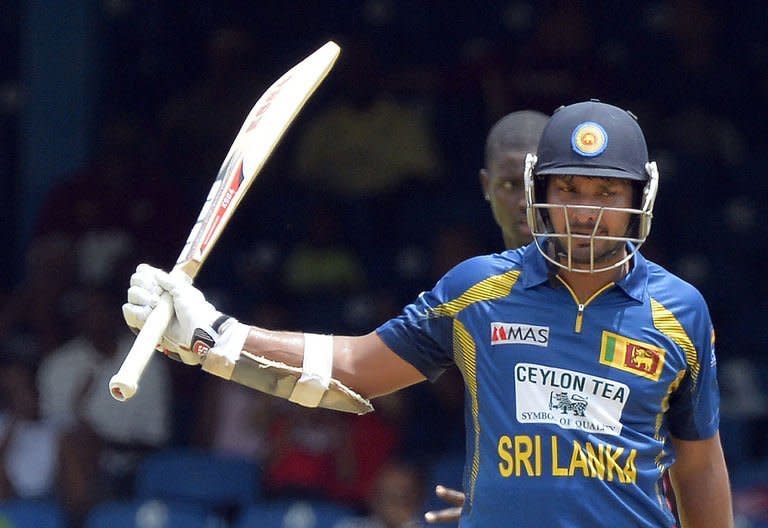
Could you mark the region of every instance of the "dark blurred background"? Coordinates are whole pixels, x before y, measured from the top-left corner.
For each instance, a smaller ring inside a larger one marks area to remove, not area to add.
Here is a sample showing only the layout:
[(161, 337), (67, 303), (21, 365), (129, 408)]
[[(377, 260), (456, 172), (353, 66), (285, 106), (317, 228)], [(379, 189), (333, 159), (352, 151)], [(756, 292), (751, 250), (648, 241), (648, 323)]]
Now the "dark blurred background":
[[(141, 483), (153, 458), (170, 451), (246, 462), (254, 473), (253, 486), (198, 513), (232, 528), (251, 525), (245, 509), (280, 498), (304, 527), (328, 505), (380, 520), (394, 515), (392, 490), (409, 482), (422, 492), (399, 498), (402, 511), (422, 512), (435, 478), (458, 479), (457, 455), (463, 447), (462, 387), (457, 372), (381, 401), (374, 419), (311, 413), (210, 379), (182, 365), (158, 358), (142, 388), (146, 399), (129, 407), (110, 402), (105, 383), (131, 343), (118, 311), (131, 270), (140, 261), (171, 268), (223, 158), (252, 103), (289, 67), (331, 38), (343, 47), (339, 62), (273, 153), (197, 280), (218, 308), (252, 322), (279, 328), (355, 333), (369, 332), (466, 256), (500, 250), (503, 242), (481, 195), (477, 177), (486, 131), (504, 113), (527, 108), (549, 113), (560, 105), (595, 97), (636, 113), (661, 172), (660, 193), (646, 255), (697, 286), (707, 298), (715, 325), (722, 398), (722, 430), (741, 527), (768, 521), (768, 406), (765, 347), (768, 343), (768, 281), (763, 266), (768, 249), (768, 140), (768, 13), (764, 2), (691, 0), (622, 2), (520, 1), (426, 3), (406, 0), (282, 1), (1, 0), (0, 9), (0, 139), (1, 208), (0, 307), (2, 425), (0, 495), (10, 517), (30, 502), (53, 507), (55, 521), (98, 528), (97, 508), (122, 500), (136, 520), (161, 518), (170, 527), (179, 511), (147, 510), (146, 498), (169, 498)], [(297, 497), (316, 508), (295, 513)]]

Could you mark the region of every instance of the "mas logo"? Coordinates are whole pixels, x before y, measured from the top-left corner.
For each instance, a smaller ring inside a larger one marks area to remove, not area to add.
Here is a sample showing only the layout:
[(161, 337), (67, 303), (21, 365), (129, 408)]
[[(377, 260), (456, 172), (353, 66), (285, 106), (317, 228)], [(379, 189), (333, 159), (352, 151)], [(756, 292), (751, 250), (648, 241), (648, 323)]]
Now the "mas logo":
[(547, 347), (549, 339), (549, 326), (538, 326), (520, 323), (491, 322), (491, 345), (512, 344), (527, 344), (536, 346)]
[(665, 349), (606, 331), (602, 332), (600, 363), (655, 381), (659, 380), (664, 365), (665, 355)]
[(607, 134), (602, 126), (593, 122), (585, 122), (578, 125), (572, 133), (571, 142), (573, 150), (578, 154), (588, 157), (593, 157), (599, 155), (606, 149), (608, 142)]

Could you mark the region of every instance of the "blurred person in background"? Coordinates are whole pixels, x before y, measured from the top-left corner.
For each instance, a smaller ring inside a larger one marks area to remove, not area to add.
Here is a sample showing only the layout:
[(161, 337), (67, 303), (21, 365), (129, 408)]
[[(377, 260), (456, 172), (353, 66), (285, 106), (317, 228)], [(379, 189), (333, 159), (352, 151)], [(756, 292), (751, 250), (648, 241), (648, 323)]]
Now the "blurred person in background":
[[(93, 158), (85, 167), (67, 175), (44, 196), (34, 232), (37, 237), (61, 237), (71, 244), (79, 281), (89, 285), (100, 285), (110, 278), (126, 271), (118, 268), (128, 253), (134, 258), (139, 254), (154, 262), (168, 262), (175, 258), (178, 241), (185, 236), (186, 220), (192, 221), (194, 213), (190, 211), (177, 188), (170, 183), (169, 172), (155, 154), (156, 145), (148, 139), (156, 136), (154, 122), (138, 113), (128, 113), (125, 109), (114, 110), (106, 109), (107, 114), (99, 124)], [(172, 196), (177, 200), (177, 214), (167, 214), (168, 199)], [(161, 230), (153, 228), (160, 223), (164, 226)]]
[(480, 169), (479, 174), (480, 181), (485, 200), (489, 202), (493, 216), (501, 231), (505, 249), (514, 249), (529, 243), (531, 239), (530, 229), (526, 220), (526, 208), (523, 177), (524, 162), (526, 153), (536, 151), (541, 133), (548, 118), (545, 114), (532, 110), (523, 110), (508, 114), (499, 120), (490, 130), (485, 142), (484, 159), (485, 167)]
[(346, 520), (339, 524), (336, 528), (417, 528), (423, 525), (420, 518), (424, 499), (424, 476), (420, 468), (413, 464), (393, 457), (384, 465), (376, 475), (371, 488), (367, 495), (366, 509), (369, 514), (364, 517)]
[(98, 501), (121, 495), (130, 489), (136, 465), (149, 450), (165, 445), (170, 436), (170, 381), (167, 365), (156, 357), (142, 382), (142, 393), (125, 405), (115, 401), (104, 388), (119, 367), (133, 341), (133, 336), (118, 325), (119, 313), (114, 308), (114, 292), (106, 288), (82, 288), (82, 296), (76, 301), (77, 307), (72, 315), (75, 332), (73, 338), (60, 347), (50, 352), (40, 365), (37, 375), (37, 383), (42, 417), (57, 427), (62, 436), (61, 448), (67, 462), (62, 466), (61, 494), (75, 519), (84, 514)]
[(0, 422), (0, 501), (15, 498), (31, 499), (50, 498), (57, 495), (60, 463), (59, 444), (59, 432), (53, 424), (40, 418), (38, 396), (35, 383), (35, 370), (33, 361), (18, 355), (18, 352), (5, 349), (2, 353), (2, 366), (0, 366)]
[(433, 120), (431, 93), (425, 90), (419, 91), (411, 84), (400, 80), (407, 72), (386, 70), (382, 65), (373, 41), (360, 35), (341, 39), (342, 54), (333, 75), (329, 77), (329, 93), (335, 94), (307, 122), (297, 140), (295, 151), (295, 164), (291, 177), (298, 192), (314, 197), (319, 193), (333, 197), (342, 225), (355, 227), (348, 230), (350, 242), (358, 251), (371, 274), (375, 275), (385, 270), (380, 252), (381, 244), (394, 240), (398, 223), (391, 215), (402, 204), (402, 189), (434, 184), (439, 181), (445, 169)]
[[(46, 354), (64, 343), (70, 337), (70, 331), (64, 323), (67, 310), (66, 301), (68, 296), (75, 287), (77, 280), (77, 259), (72, 240), (59, 234), (40, 235), (32, 239), (24, 257), (24, 267), (21, 279), (14, 287), (12, 292), (3, 301), (0, 311), (0, 340), (12, 346), (31, 361), (38, 361)], [(57, 280), (49, 280), (54, 276)]]

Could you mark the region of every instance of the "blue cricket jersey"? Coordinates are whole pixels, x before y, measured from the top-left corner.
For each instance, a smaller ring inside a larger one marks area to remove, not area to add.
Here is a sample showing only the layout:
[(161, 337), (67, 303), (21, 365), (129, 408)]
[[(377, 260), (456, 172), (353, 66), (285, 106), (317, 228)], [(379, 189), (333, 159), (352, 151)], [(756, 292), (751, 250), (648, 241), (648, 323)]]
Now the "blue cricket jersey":
[(719, 420), (714, 334), (706, 303), (694, 287), (636, 253), (631, 271), (620, 281), (610, 285), (580, 305), (570, 289), (552, 273), (534, 244), (523, 248), (466, 260), (444, 276), (431, 291), (423, 293), (399, 315), (377, 329), (378, 336), (393, 350), (433, 381), (453, 362), (461, 369), (466, 389), (465, 410), (467, 445), (464, 484), (466, 499), (460, 523), (463, 528), (509, 526), (519, 528), (672, 527), (675, 523), (662, 489), (662, 474), (676, 460), (669, 435), (686, 440), (707, 439), (717, 432)]

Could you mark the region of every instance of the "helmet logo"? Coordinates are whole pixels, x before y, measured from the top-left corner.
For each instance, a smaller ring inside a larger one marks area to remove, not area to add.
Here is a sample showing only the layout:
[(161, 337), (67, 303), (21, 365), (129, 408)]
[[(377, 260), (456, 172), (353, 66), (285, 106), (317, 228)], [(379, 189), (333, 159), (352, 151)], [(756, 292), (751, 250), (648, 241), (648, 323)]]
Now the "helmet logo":
[(571, 137), (571, 144), (574, 151), (578, 154), (588, 157), (593, 157), (599, 155), (606, 149), (608, 141), (607, 135), (603, 127), (594, 122), (585, 122), (578, 125), (574, 130)]

